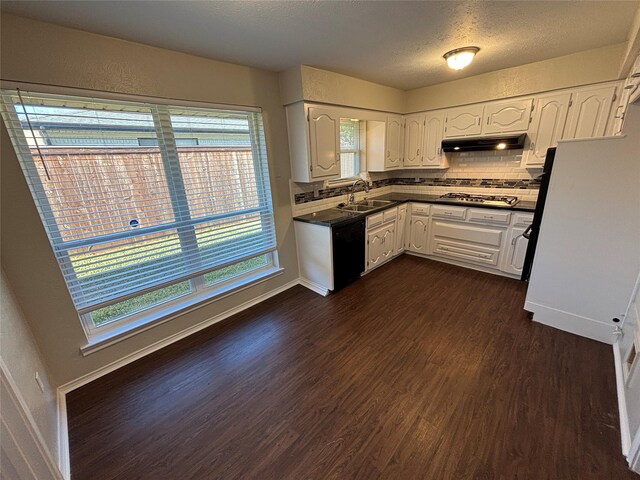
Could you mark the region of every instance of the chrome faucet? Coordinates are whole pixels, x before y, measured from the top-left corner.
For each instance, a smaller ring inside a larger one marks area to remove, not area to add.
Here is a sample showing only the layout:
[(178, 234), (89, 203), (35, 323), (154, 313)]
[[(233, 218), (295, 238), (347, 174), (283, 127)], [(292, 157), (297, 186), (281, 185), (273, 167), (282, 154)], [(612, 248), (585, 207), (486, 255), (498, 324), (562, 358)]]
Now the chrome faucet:
[(364, 189), (367, 194), (369, 191), (369, 187), (367, 182), (363, 179), (356, 179), (358, 180), (354, 181), (351, 187), (351, 192), (348, 198), (348, 203), (351, 204), (355, 203), (355, 186), (361, 182), (364, 184)]

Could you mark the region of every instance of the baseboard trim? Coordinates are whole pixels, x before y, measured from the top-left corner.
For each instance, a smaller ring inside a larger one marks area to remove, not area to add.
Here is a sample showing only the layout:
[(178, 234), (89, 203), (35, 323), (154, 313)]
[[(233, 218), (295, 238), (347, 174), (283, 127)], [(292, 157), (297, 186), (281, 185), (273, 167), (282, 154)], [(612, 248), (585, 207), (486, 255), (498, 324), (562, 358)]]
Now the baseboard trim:
[(623, 455), (628, 458), (631, 441), (628, 414), (626, 404), (626, 399), (624, 391), (625, 386), (622, 368), (622, 359), (619, 342), (617, 342), (612, 345), (614, 358), (616, 381), (616, 385), (618, 404), (620, 426), (621, 438), (621, 446)]
[(470, 263), (462, 262), (451, 259), (440, 257), (436, 255), (422, 254), (404, 249), (403, 253), (421, 258), (432, 260), (448, 264), (470, 269), (513, 279), (520, 280), (520, 276), (504, 272), (500, 270)]
[(328, 289), (308, 280), (301, 277), (299, 280), (299, 284), (323, 296), (327, 296), (330, 292)]
[(596, 321), (592, 319), (549, 307), (535, 303), (527, 300), (524, 305), (524, 309), (533, 313), (533, 321), (581, 336), (612, 345), (614, 342), (614, 327), (608, 324)]
[(7, 451), (15, 455), (14, 461), (21, 470), (28, 472), (27, 476), (39, 480), (51, 479), (60, 480), (64, 478), (56, 463), (52, 454), (49, 450), (35, 421), (11, 374), (2, 360), (0, 358), (0, 377), (2, 404), (2, 429), (6, 437), (3, 441), (8, 440)]
[(57, 413), (58, 435), (58, 465), (64, 480), (70, 480), (71, 476), (69, 446), (67, 414), (66, 394), (62, 392), (60, 388), (58, 388), (56, 393), (57, 399)]
[(98, 369), (60, 386), (57, 391), (58, 427), (58, 438), (59, 444), (58, 461), (61, 477), (65, 480), (70, 480), (70, 464), (66, 394), (103, 376), (158, 350), (212, 325), (226, 319), (291, 288), (301, 283), (298, 278), (279, 287), (197, 324), (136, 351)]

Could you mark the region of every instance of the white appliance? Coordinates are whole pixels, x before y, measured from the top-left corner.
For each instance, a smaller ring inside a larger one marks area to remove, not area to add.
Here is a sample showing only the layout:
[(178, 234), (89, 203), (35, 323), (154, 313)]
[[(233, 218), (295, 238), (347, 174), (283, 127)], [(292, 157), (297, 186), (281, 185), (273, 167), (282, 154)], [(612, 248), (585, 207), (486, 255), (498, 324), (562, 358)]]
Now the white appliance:
[(615, 329), (627, 308), (640, 267), (640, 105), (630, 105), (622, 136), (560, 141), (557, 149), (525, 303), (525, 309), (533, 313), (533, 320), (570, 332), (611, 344), (616, 340)]

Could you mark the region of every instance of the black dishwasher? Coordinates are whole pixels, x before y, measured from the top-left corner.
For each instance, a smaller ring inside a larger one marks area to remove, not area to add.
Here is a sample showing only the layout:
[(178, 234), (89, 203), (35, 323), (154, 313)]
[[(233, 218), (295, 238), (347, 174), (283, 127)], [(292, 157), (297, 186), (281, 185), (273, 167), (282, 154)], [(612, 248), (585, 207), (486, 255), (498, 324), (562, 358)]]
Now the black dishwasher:
[(332, 226), (333, 258), (334, 284), (334, 291), (344, 287), (353, 281), (359, 278), (365, 267), (365, 219), (362, 218), (350, 223)]

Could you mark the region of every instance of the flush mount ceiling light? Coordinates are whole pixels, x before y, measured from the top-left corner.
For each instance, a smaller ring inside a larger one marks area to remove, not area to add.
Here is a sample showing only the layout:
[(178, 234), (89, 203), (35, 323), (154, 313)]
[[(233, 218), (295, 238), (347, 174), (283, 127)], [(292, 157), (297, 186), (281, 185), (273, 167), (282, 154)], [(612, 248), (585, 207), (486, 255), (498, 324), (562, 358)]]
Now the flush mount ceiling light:
[(465, 47), (452, 50), (444, 54), (443, 57), (446, 60), (449, 67), (455, 70), (460, 70), (469, 65), (472, 61), (477, 52), (480, 50), (478, 47), (471, 46), (469, 47)]

